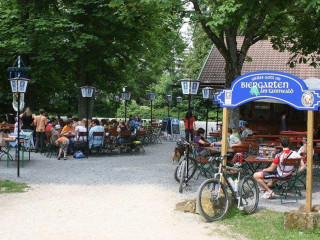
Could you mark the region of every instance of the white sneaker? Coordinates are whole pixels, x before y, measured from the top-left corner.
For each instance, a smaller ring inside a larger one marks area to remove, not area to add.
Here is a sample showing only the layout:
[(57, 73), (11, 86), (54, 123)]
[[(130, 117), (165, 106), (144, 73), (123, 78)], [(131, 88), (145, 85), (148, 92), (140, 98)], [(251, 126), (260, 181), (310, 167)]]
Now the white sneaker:
[(275, 194), (273, 192), (269, 193), (271, 192), (266, 192), (262, 195), (261, 199), (271, 199), (275, 197)]

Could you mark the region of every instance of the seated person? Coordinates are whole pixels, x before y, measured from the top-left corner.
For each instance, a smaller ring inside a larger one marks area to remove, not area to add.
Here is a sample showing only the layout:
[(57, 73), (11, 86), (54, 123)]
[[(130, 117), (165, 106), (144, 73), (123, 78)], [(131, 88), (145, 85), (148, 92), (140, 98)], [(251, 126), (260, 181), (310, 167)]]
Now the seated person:
[(104, 142), (104, 136), (99, 136), (93, 137), (93, 133), (96, 132), (100, 132), (104, 133), (104, 128), (102, 125), (101, 127), (98, 119), (93, 119), (91, 125), (92, 126), (89, 132), (89, 148), (91, 149), (92, 146), (102, 146)]
[(232, 129), (232, 135), (237, 138), (240, 139), (240, 135), (236, 128), (234, 126)]
[(241, 137), (243, 138), (248, 136), (249, 135), (253, 134), (252, 130), (249, 128), (249, 125), (246, 121), (244, 129), (242, 132)]
[[(228, 129), (228, 134), (227, 132), (228, 139), (227, 137), (228, 144), (228, 148), (230, 148), (241, 145), (242, 144), (239, 138), (233, 134), (232, 133), (232, 129)], [(223, 143), (219, 142), (213, 142), (212, 145), (213, 146), (221, 145)]]
[(83, 121), (79, 121), (78, 120), (77, 125), (75, 128), (75, 137), (77, 141), (87, 142), (85, 141), (87, 141), (87, 137), (85, 136), (81, 136), (80, 138), (79, 133), (82, 132), (87, 133), (87, 128), (85, 127), (86, 125), (86, 119), (81, 120)]
[(133, 134), (137, 133), (136, 132), (140, 126), (140, 122), (138, 121), (138, 117), (136, 116), (135, 115), (134, 120), (133, 118), (130, 122), (130, 128)]
[(121, 131), (126, 131), (128, 130), (123, 121), (119, 121), (119, 123), (117, 127), (117, 131), (119, 134), (117, 138), (117, 144), (119, 144), (123, 143), (127, 141), (128, 142), (131, 140), (127, 138), (122, 138), (120, 135)]
[(197, 151), (198, 155), (205, 157), (209, 156), (209, 151), (207, 149), (203, 149), (203, 147), (208, 146), (210, 146), (212, 143), (204, 138), (205, 130), (203, 128), (199, 128), (197, 131), (197, 135), (194, 139), (194, 143), (198, 143), (199, 147)]
[[(265, 199), (269, 199), (273, 197), (274, 197), (274, 192), (269, 188), (272, 187), (272, 180), (270, 183), (266, 184), (264, 180), (284, 178), (290, 176), (294, 169), (294, 166), (286, 166), (284, 170), (283, 164), (283, 160), (286, 158), (299, 158), (300, 156), (297, 152), (293, 151), (292, 152), (289, 148), (290, 141), (288, 137), (284, 137), (279, 140), (283, 149), (281, 153), (276, 155), (276, 156), (273, 162), (270, 167), (264, 169), (260, 172), (256, 172), (253, 176), (257, 182), (262, 188), (266, 190), (265, 194), (260, 198)], [(304, 168), (304, 164), (302, 159), (301, 161), (299, 171), (300, 171)]]
[(53, 146), (54, 145), (56, 144), (56, 140), (59, 138), (60, 134), (61, 126), (58, 124), (54, 125), (50, 130), (50, 142)]
[(75, 138), (74, 140), (75, 134), (75, 129), (73, 125), (73, 121), (72, 119), (68, 119), (66, 122), (66, 125), (63, 127), (61, 132), (60, 135), (63, 136), (67, 137), (69, 140), (69, 144), (68, 153), (70, 153), (72, 154), (74, 150)]
[[(303, 160), (306, 166), (307, 160), (307, 136), (303, 136), (302, 139), (302, 145), (299, 149), (298, 152), (299, 156), (303, 157)], [(314, 151), (313, 149), (313, 153), (314, 155)]]

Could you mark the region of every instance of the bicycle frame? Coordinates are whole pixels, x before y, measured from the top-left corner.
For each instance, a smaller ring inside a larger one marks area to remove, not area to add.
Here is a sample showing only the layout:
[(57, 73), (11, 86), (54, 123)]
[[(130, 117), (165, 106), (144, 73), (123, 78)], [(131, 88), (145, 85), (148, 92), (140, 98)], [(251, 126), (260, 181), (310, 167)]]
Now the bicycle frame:
[(215, 174), (214, 175), (214, 179), (217, 179), (219, 184), (218, 183), (219, 188), (217, 192), (218, 192), (216, 199), (219, 199), (220, 197), (221, 189), (221, 185), (222, 177), (223, 177), (230, 190), (231, 190), (232, 196), (234, 199), (238, 199), (238, 209), (240, 209), (241, 200), (241, 196), (237, 193), (239, 193), (239, 189), (238, 188), (236, 192), (233, 187), (229, 181), (225, 172), (221, 170), (225, 169), (228, 170), (233, 170), (237, 171), (238, 175), (237, 180), (238, 178), (238, 183), (240, 183), (241, 177), (241, 173), (242, 169), (234, 167), (223, 166), (222, 161), (220, 161), (219, 164), (219, 169), (217, 173)]

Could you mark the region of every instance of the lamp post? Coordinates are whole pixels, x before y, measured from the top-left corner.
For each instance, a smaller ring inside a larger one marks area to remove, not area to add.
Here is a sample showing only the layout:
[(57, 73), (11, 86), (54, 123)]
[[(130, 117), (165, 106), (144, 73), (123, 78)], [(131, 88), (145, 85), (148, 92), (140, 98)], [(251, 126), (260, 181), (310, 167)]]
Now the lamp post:
[(172, 101), (172, 95), (167, 95), (168, 107), (168, 119), (170, 117), (169, 114), (170, 101)]
[(129, 101), (131, 97), (131, 93), (130, 92), (126, 92), (126, 85), (124, 88), (123, 86), (122, 99), (123, 100), (125, 101), (125, 122), (126, 124), (127, 112), (127, 101)]
[(211, 99), (213, 99), (214, 93), (214, 89), (210, 87), (205, 87), (207, 88), (203, 88), (202, 91), (203, 95), (203, 99), (206, 99), (207, 104), (206, 104), (207, 109), (205, 110), (207, 110), (206, 117), (206, 126), (205, 135), (207, 139), (208, 120), (208, 116), (209, 106)]
[(118, 103), (120, 102), (120, 98), (117, 94), (115, 97), (114, 95), (114, 100), (116, 103), (116, 113), (115, 117), (117, 120)]
[(150, 93), (147, 95), (147, 99), (150, 100), (151, 112), (151, 121), (150, 122), (152, 127), (152, 118), (153, 120), (152, 111), (152, 103), (155, 99), (155, 93)]
[(216, 131), (218, 131), (218, 127), (219, 113), (219, 105), (216, 101), (215, 106), (216, 104)]
[(176, 100), (178, 104), (178, 120), (179, 120), (180, 106), (181, 101), (182, 103), (182, 97), (178, 96), (176, 99)]
[[(184, 95), (188, 95), (188, 111), (190, 111), (191, 99), (191, 95), (197, 95), (198, 90), (200, 82), (200, 81), (194, 79), (188, 78), (190, 79), (181, 79), (180, 82), (181, 80), (182, 91)], [(187, 166), (186, 181), (186, 183), (188, 179), (189, 161), (189, 155), (190, 149), (188, 145), (187, 148)], [(188, 113), (188, 126), (189, 136), (190, 134), (190, 116)], [(187, 142), (189, 142), (189, 138), (188, 137)]]
[(84, 87), (80, 87), (83, 99), (84, 98), (86, 98), (86, 100), (87, 106), (86, 104), (87, 116), (86, 126), (87, 132), (87, 157), (88, 159), (89, 151), (89, 123), (88, 125), (89, 119), (89, 98), (92, 98), (93, 94), (94, 94), (95, 88), (90, 86), (82, 86)]
[(28, 72), (32, 69), (29, 67), (21, 67), (21, 59), (19, 55), (17, 61), (19, 66), (15, 67), (10, 67), (7, 69), (9, 73), (9, 79), (11, 87), (12, 92), (17, 98), (17, 150), (18, 154), (17, 159), (17, 177), (20, 177), (20, 104), (21, 106), (20, 99), (20, 93), (24, 94), (26, 91), (27, 85), (30, 79), (28, 79)]

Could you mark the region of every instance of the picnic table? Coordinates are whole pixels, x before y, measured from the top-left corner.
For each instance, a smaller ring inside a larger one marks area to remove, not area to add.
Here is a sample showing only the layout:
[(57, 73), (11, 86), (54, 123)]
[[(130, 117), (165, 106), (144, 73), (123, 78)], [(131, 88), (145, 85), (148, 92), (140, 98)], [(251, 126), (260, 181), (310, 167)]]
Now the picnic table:
[(272, 157), (260, 157), (256, 155), (250, 155), (245, 158), (245, 164), (247, 168), (249, 174), (252, 175), (256, 172), (261, 168), (265, 168), (267, 167), (273, 162), (274, 158)]

